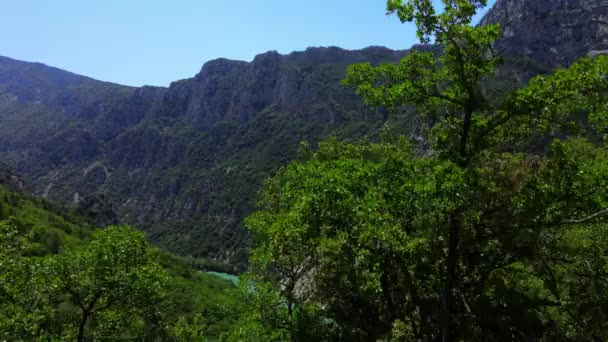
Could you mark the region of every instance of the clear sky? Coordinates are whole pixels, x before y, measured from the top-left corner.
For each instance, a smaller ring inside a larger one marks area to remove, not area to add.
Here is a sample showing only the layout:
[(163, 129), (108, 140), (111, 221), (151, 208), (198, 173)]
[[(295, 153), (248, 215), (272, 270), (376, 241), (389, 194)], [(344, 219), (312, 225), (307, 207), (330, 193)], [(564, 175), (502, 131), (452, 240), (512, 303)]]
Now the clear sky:
[(400, 24), (396, 18), (385, 16), (385, 0), (96, 0), (4, 0), (0, 12), (0, 55), (22, 60), (40, 62), (101, 80), (136, 86), (145, 85), (167, 86), (171, 81), (191, 77), (197, 73), (205, 61), (221, 57), (249, 61), (257, 54), (270, 50), (286, 53), (304, 49), (310, 46), (337, 46), (349, 49), (357, 49), (373, 45), (381, 45), (396, 49), (408, 48), (416, 42), (413, 24)]

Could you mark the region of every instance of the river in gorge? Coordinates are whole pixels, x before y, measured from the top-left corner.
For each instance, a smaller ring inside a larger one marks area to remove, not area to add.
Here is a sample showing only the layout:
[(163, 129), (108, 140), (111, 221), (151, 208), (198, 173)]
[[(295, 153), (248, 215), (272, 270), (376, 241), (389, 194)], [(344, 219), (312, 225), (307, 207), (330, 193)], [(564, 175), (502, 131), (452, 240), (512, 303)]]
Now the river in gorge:
[(232, 282), (233, 284), (238, 285), (239, 280), (238, 276), (226, 273), (218, 272), (208, 271), (207, 274), (213, 275)]

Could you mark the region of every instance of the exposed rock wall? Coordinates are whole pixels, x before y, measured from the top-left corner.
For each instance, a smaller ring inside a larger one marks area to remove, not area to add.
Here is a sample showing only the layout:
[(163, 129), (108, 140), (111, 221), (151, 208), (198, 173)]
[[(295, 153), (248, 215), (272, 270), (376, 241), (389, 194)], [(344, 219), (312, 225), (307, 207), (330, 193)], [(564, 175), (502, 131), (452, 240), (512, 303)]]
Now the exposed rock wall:
[(566, 66), (582, 56), (592, 55), (603, 52), (608, 52), (608, 0), (498, 0), (481, 21), (482, 25), (490, 23), (500, 23), (503, 37), (496, 45), (508, 55), (522, 55), (530, 58), (549, 67)]

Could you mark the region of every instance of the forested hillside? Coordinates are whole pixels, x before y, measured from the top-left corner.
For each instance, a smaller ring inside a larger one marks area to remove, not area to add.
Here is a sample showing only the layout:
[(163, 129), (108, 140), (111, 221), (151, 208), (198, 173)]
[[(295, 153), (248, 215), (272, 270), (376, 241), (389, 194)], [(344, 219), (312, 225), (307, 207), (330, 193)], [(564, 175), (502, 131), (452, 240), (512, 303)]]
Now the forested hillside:
[(97, 231), (88, 218), (73, 208), (68, 208), (28, 194), (17, 188), (16, 177), (4, 168), (0, 184), (0, 335), (3, 340), (27, 340), (54, 339), (79, 341), (104, 338), (153, 339), (197, 339), (201, 336), (214, 340), (231, 328), (239, 309), (232, 284), (227, 281), (191, 268), (187, 262), (147, 244), (142, 233), (126, 227), (111, 226)]

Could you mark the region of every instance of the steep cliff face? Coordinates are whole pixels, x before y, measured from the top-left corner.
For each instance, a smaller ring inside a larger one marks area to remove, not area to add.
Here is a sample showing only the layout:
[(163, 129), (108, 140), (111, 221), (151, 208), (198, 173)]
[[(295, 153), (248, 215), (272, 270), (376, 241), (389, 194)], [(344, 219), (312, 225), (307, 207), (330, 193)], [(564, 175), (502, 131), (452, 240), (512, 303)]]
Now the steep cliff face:
[(496, 45), (508, 56), (517, 56), (529, 58), (545, 67), (551, 68), (561, 66), (566, 66), (582, 56), (608, 53), (608, 0), (498, 0), (493, 7), (481, 21), (482, 25), (490, 23), (500, 23), (503, 37)]
[[(308, 140), (313, 143), (332, 134), (353, 138), (371, 134), (383, 123), (383, 114), (364, 108), (355, 94), (339, 85), (347, 65), (357, 62), (396, 62), (408, 52), (377, 47), (351, 51), (333, 48), (314, 48), (286, 55), (270, 52), (259, 55), (251, 63), (221, 59), (207, 62), (194, 78), (174, 82), (168, 89), (155, 87), (131, 88), (97, 81), (41, 65), (5, 59), (0, 79), (0, 123), (5, 129), (0, 150), (0, 157), (25, 176), (38, 193), (65, 202), (72, 202), (107, 221), (115, 221), (107, 203), (112, 203), (120, 214), (120, 219), (145, 229), (153, 240), (176, 252), (198, 256), (240, 260), (247, 240), (240, 220), (252, 210), (256, 192), (264, 179), (281, 165), (296, 157), (296, 151), (300, 140)], [(91, 202), (91, 198), (104, 200)]]
[(335, 48), (315, 48), (287, 55), (270, 52), (257, 56), (251, 63), (223, 59), (207, 62), (194, 78), (173, 83), (166, 92), (160, 110), (150, 115), (149, 119), (130, 129), (113, 141), (110, 154), (115, 176), (109, 187), (116, 196), (125, 220), (146, 228), (152, 240), (174, 251), (227, 260), (243, 260), (247, 240), (241, 221), (254, 207), (256, 193), (265, 178), (279, 167), (297, 156), (296, 150), (301, 139), (313, 142), (333, 134), (356, 138), (371, 133), (381, 125), (383, 116), (364, 107), (354, 94), (340, 85), (347, 65), (365, 60), (395, 62), (407, 53), (380, 48), (351, 51)]
[(346, 66), (353, 63), (368, 61), (373, 63), (397, 61), (406, 54), (402, 51), (394, 51), (380, 47), (372, 47), (361, 50), (351, 51), (333, 47), (327, 48), (311, 48), (302, 52), (294, 52), (288, 55), (281, 55), (273, 51), (256, 56), (252, 62), (235, 61), (226, 59), (217, 59), (205, 63), (201, 70), (194, 78), (175, 82), (170, 86), (164, 99), (161, 114), (173, 117), (177, 116), (184, 117), (192, 124), (200, 128), (210, 128), (216, 123), (223, 120), (231, 121), (241, 126), (251, 120), (255, 114), (271, 106), (278, 111), (297, 111), (318, 101), (325, 101), (328, 96), (325, 92), (327, 85), (321, 84), (322, 79), (309, 76), (329, 77), (343, 75)]

